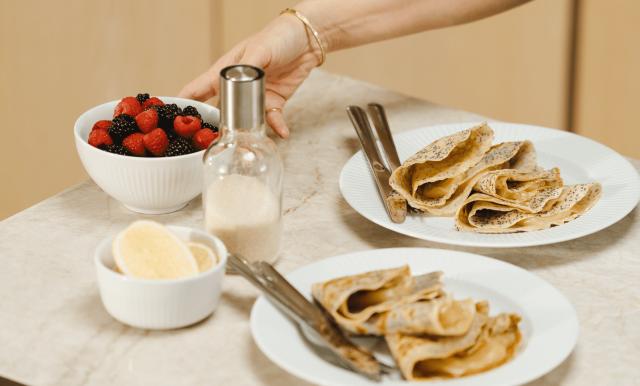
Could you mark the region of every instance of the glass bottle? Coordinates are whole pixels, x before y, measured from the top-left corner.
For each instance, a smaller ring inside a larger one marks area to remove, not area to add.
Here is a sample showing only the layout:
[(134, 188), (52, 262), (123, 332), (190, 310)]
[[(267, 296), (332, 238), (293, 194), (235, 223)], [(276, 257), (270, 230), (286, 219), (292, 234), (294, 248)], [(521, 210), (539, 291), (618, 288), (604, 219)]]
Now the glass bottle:
[(264, 72), (259, 68), (246, 65), (235, 65), (224, 68), (220, 74), (220, 127), (223, 135), (217, 142), (208, 148), (203, 157), (204, 169), (203, 205), (206, 229), (210, 233), (220, 238), (225, 244), (230, 253), (239, 255), (250, 261), (262, 261), (273, 262), (278, 258), (282, 229), (282, 192), (283, 166), (274, 142), (265, 135)]

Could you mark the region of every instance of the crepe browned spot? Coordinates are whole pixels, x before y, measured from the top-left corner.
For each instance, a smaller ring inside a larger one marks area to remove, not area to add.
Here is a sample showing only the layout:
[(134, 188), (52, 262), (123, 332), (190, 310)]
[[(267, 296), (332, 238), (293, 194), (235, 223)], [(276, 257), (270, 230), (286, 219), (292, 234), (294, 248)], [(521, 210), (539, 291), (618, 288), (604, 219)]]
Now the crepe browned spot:
[(601, 195), (601, 185), (597, 183), (589, 183), (553, 188), (544, 188), (535, 192), (528, 200), (522, 202), (510, 200), (481, 193), (475, 193), (470, 196), (456, 214), (456, 226), (459, 230), (483, 233), (504, 233), (539, 230), (566, 223), (578, 217), (595, 205)]
[(493, 137), (493, 130), (484, 122), (478, 126), (438, 139), (407, 159), (403, 164), (392, 173), (389, 182), (392, 188), (405, 198), (409, 205), (417, 209), (428, 211), (430, 200), (436, 200), (450, 191), (452, 185), (459, 183), (460, 176), (479, 162), (490, 148)]
[(434, 272), (423, 275), (412, 277), (408, 266), (368, 272), (361, 274), (343, 277), (312, 285), (312, 293), (315, 300), (333, 317), (340, 327), (352, 333), (359, 334), (369, 333), (365, 325), (367, 321), (375, 315), (385, 312), (396, 306), (438, 296), (441, 288), (441, 272)]
[(467, 332), (475, 316), (476, 311), (475, 302), (469, 299), (463, 300), (455, 300), (446, 295), (431, 299), (422, 299), (416, 302), (401, 304), (383, 313), (375, 314), (362, 325), (368, 335), (383, 335), (395, 333), (410, 334), (427, 334), (443, 336), (452, 336), (461, 335)]

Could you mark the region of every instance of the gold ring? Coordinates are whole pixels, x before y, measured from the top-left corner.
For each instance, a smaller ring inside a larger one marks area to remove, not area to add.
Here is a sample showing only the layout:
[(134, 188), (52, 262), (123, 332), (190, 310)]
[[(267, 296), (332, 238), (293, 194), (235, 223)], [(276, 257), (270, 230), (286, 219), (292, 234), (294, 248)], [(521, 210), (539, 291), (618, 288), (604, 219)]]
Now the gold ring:
[(268, 114), (270, 112), (281, 112), (282, 110), (281, 108), (276, 107), (267, 109)]

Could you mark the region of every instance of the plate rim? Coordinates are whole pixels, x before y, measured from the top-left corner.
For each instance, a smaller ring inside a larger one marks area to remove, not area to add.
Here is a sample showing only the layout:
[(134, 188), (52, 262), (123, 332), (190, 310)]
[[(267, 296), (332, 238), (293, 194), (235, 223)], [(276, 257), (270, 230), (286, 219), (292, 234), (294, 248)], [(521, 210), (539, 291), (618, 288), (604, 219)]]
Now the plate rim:
[[(545, 239), (517, 241), (508, 243), (487, 241), (479, 242), (471, 240), (444, 238), (434, 235), (424, 234), (401, 228), (403, 224), (396, 224), (387, 219), (382, 219), (360, 212), (345, 193), (345, 169), (351, 162), (356, 162), (355, 158), (362, 154), (361, 149), (354, 153), (342, 166), (339, 177), (339, 189), (342, 197), (356, 213), (368, 220), (388, 230), (414, 238), (449, 245), (484, 248), (519, 248), (560, 243), (584, 237), (601, 231), (615, 224), (626, 217), (640, 203), (640, 174), (627, 158), (606, 145), (587, 137), (567, 131), (529, 124), (487, 120), (488, 121), (478, 121), (456, 122), (423, 126), (393, 134), (394, 139), (398, 136), (410, 136), (429, 129), (438, 128), (446, 128), (467, 125), (474, 125), (484, 122), (490, 125), (504, 125), (515, 126), (521, 129), (532, 129), (549, 131), (569, 138), (573, 137), (590, 142), (593, 145), (601, 147), (624, 163), (626, 168), (635, 173), (635, 179), (630, 185), (635, 193), (634, 203), (629, 202), (628, 206), (616, 216), (611, 216), (608, 221), (601, 222), (592, 228), (571, 234), (567, 234)], [(542, 232), (546, 230), (535, 231)]]
[[(580, 324), (575, 307), (563, 293), (549, 282), (536, 274), (517, 265), (496, 258), (469, 252), (451, 250), (439, 248), (413, 247), (396, 247), (392, 248), (386, 248), (364, 249), (324, 258), (299, 267), (285, 275), (287, 280), (303, 271), (313, 269), (314, 265), (338, 263), (342, 259), (374, 252), (388, 254), (406, 251), (412, 251), (416, 253), (435, 254), (442, 253), (458, 255), (451, 258), (454, 259), (463, 256), (467, 258), (476, 259), (527, 275), (556, 293), (555, 299), (565, 305), (570, 317), (567, 321), (571, 326), (571, 334), (565, 334), (569, 338), (563, 350), (554, 363), (546, 368), (519, 378), (513, 382), (494, 383), (495, 386), (520, 385), (537, 379), (549, 373), (566, 361), (576, 348), (579, 341), (580, 331)], [(279, 312), (266, 298), (262, 293), (253, 304), (250, 314), (250, 329), (253, 340), (263, 354), (272, 362), (285, 371), (305, 381), (320, 385), (331, 386), (336, 385), (332, 380), (313, 378), (305, 372), (289, 364), (274, 354), (262, 339), (256, 332), (259, 312), (266, 308)], [(466, 377), (464, 377), (442, 382), (454, 384)], [(412, 383), (403, 380), (407, 385)]]

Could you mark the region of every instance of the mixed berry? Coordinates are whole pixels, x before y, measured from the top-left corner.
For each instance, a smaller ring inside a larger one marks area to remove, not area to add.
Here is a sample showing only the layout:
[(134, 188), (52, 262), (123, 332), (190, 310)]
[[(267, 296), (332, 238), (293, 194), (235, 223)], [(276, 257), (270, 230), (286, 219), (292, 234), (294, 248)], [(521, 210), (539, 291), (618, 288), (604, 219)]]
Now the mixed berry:
[(143, 157), (151, 157), (176, 156), (188, 154), (205, 149), (220, 136), (219, 130), (214, 124), (203, 121), (201, 115), (195, 107), (189, 106), (182, 109), (175, 104), (166, 104), (158, 98), (145, 93), (132, 97), (125, 97), (115, 106), (113, 120), (102, 120), (95, 122), (88, 139), (89, 144), (100, 149), (116, 154)]

